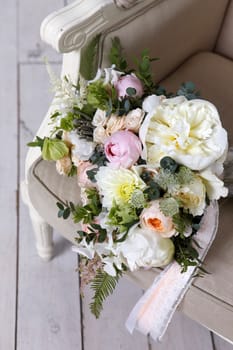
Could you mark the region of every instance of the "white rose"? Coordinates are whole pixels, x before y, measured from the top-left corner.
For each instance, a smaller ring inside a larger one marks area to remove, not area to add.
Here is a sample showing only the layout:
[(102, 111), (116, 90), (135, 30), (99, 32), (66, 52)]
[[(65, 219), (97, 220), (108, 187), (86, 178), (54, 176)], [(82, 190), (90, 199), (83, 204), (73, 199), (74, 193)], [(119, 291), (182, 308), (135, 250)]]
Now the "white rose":
[(135, 132), (138, 132), (142, 122), (144, 115), (145, 114), (143, 110), (139, 108), (136, 109), (131, 111), (126, 115), (125, 122), (125, 129)]
[(122, 254), (126, 260), (128, 266), (131, 271), (133, 271), (141, 267), (151, 268), (152, 267), (160, 267), (166, 265), (172, 261), (174, 254), (174, 246), (172, 242), (169, 238), (164, 238), (157, 234), (152, 230), (144, 229), (139, 228), (138, 225), (134, 225), (129, 231), (126, 240), (123, 242), (118, 244), (117, 247), (118, 254)]
[(101, 126), (97, 126), (94, 130), (93, 134), (93, 138), (94, 142), (99, 143), (105, 144), (104, 143), (105, 141), (109, 135), (104, 127), (100, 125)]
[(95, 143), (90, 141), (86, 141), (85, 139), (81, 139), (75, 131), (71, 131), (67, 136), (68, 141), (72, 144), (72, 157), (76, 157), (80, 160), (88, 160), (92, 154), (95, 148)]
[(200, 173), (200, 175), (202, 178), (206, 188), (207, 194), (210, 200), (217, 200), (221, 198), (219, 197), (226, 197), (228, 194), (228, 190), (224, 185), (223, 181), (222, 181), (214, 174), (208, 169), (206, 169)]
[(152, 112), (157, 108), (160, 103), (163, 97), (155, 95), (150, 95), (144, 99), (142, 107), (144, 111), (148, 113)]
[(100, 126), (105, 126), (107, 120), (106, 115), (106, 111), (105, 111), (98, 109), (97, 109), (94, 115), (92, 122), (93, 125), (97, 127)]
[(182, 186), (177, 190), (173, 193), (182, 203), (182, 206), (189, 211), (192, 215), (196, 216), (197, 215), (202, 215), (206, 206), (206, 188), (200, 177), (196, 176), (194, 180), (188, 185)]
[(219, 160), (225, 152), (227, 147), (227, 134), (221, 124), (218, 112), (214, 105), (207, 101), (198, 99), (189, 101), (182, 97), (163, 100), (154, 110), (148, 114), (140, 129), (139, 134), (141, 140), (144, 146), (144, 151), (143, 155), (148, 163), (155, 166), (159, 164), (160, 159), (164, 156), (170, 156), (179, 163), (187, 166), (194, 170), (202, 170)]

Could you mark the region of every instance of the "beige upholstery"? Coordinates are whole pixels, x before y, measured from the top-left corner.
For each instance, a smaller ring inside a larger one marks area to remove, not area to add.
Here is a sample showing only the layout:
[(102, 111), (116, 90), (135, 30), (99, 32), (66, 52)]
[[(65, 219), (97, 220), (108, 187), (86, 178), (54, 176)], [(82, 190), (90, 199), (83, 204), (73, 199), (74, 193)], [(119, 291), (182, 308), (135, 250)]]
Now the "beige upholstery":
[(219, 37), (217, 44), (216, 51), (217, 52), (229, 58), (233, 59), (233, 0), (231, 0), (227, 9), (226, 15), (224, 21)]
[[(103, 51), (103, 58), (99, 56), (102, 63), (106, 61), (106, 54), (112, 36), (119, 35), (129, 58), (134, 54), (139, 54), (142, 48), (148, 47), (152, 56), (160, 56), (160, 61), (154, 63), (155, 79), (171, 91), (175, 91), (183, 81), (193, 81), (201, 92), (201, 96), (213, 102), (219, 109), (224, 126), (228, 130), (230, 145), (233, 143), (233, 30), (233, 1), (223, 0), (162, 0), (152, 1), (146, 0), (145, 9), (127, 20), (119, 18), (119, 23), (104, 30), (101, 40)], [(220, 203), (220, 222), (217, 237), (210, 250), (205, 261), (207, 270), (212, 273), (203, 279), (197, 277), (181, 306), (182, 310), (192, 318), (232, 341), (233, 341), (233, 229), (233, 199), (228, 198)], [(56, 202), (59, 198), (77, 203), (79, 199), (79, 192), (74, 179), (61, 176), (56, 173), (55, 164), (39, 160), (34, 163), (28, 175), (28, 191), (30, 199), (34, 207), (43, 218), (69, 240), (74, 242), (76, 228), (69, 218), (65, 221), (57, 218)], [(151, 270), (135, 273), (132, 278), (144, 287), (149, 286), (158, 270)]]
[(164, 78), (181, 64), (189, 57), (198, 52), (203, 51), (209, 51), (213, 50), (221, 26), (228, 1), (226, 0), (217, 1), (209, 0), (165, 0), (163, 1), (154, 1), (145, 11), (142, 16), (137, 16), (127, 24), (121, 22), (112, 29), (108, 30), (104, 33), (104, 41), (103, 60), (106, 67), (107, 61), (106, 53), (108, 53), (112, 37), (117, 36), (121, 38), (122, 46), (126, 49), (127, 59), (133, 64), (133, 56), (139, 57), (143, 49), (149, 48), (151, 57), (158, 57), (161, 59), (154, 63), (155, 75), (155, 81), (157, 82)]
[(220, 112), (222, 122), (225, 128), (228, 130), (229, 144), (233, 146), (233, 70), (233, 63), (231, 60), (210, 52), (202, 52), (195, 55), (190, 58), (166, 79), (160, 82), (169, 91), (177, 91), (181, 83), (187, 81), (193, 81), (200, 92), (202, 97), (214, 103)]

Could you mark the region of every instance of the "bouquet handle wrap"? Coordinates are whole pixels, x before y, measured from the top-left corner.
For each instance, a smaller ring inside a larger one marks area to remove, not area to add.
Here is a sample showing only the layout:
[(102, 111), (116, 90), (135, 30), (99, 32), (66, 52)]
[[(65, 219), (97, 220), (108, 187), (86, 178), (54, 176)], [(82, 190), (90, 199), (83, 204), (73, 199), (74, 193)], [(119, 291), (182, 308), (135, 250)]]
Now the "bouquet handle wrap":
[[(135, 328), (136, 329), (145, 335), (149, 334), (156, 341), (160, 341), (164, 334), (175, 311), (188, 289), (191, 285), (196, 266), (192, 266), (188, 268), (187, 272), (181, 274), (181, 266), (175, 261), (167, 266), (164, 271), (157, 276), (151, 286), (140, 299), (135, 306), (129, 316), (126, 322), (126, 327), (131, 334)], [(215, 237), (218, 225), (218, 206), (217, 202), (212, 202), (207, 208), (200, 228), (196, 236), (196, 240), (201, 248), (198, 248), (199, 258), (203, 261)]]

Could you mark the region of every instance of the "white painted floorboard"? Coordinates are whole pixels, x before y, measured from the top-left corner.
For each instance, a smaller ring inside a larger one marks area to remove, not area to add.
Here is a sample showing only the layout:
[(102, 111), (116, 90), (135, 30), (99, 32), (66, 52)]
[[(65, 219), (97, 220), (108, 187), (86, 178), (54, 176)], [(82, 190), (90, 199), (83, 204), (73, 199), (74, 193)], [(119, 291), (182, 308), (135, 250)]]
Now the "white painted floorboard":
[(0, 236), (1, 240), (0, 249), (0, 349), (14, 350), (15, 337), (15, 313), (16, 291), (16, 275), (17, 253), (17, 185), (18, 180), (17, 175), (17, 75), (17, 50), (16, 27), (16, 0), (9, 0), (4, 11), (0, 10), (0, 42), (1, 44), (0, 53), (0, 130), (1, 150), (0, 173), (0, 213), (1, 223)]
[(101, 317), (97, 322), (89, 312), (90, 293), (87, 289), (85, 298), (80, 305), (79, 296), (78, 276), (75, 270), (77, 262), (77, 256), (70, 251), (70, 244), (56, 234), (55, 239), (57, 256), (49, 263), (42, 262), (36, 253), (32, 228), (27, 209), (17, 197), (19, 189), (19, 179), (23, 179), (24, 161), (27, 149), (26, 144), (33, 136), (47, 110), (52, 97), (49, 93), (49, 80), (43, 62), (43, 56), (48, 56), (54, 69), (59, 71), (60, 66), (53, 63), (61, 61), (61, 56), (41, 42), (39, 36), (40, 21), (49, 13), (63, 6), (63, 0), (42, 0), (35, 2), (27, 0), (9, 0), (2, 3), (0, 15), (0, 40), (1, 44), (0, 59), (0, 138), (2, 147), (0, 167), (0, 198), (1, 228), (0, 263), (0, 350), (150, 350), (233, 350), (233, 346), (216, 336), (213, 337), (213, 345), (210, 332), (180, 313), (176, 313), (165, 336), (162, 344), (155, 344), (137, 332), (132, 336), (125, 330), (124, 323), (130, 310), (142, 293), (138, 287), (126, 280), (121, 281), (114, 295), (108, 299)]

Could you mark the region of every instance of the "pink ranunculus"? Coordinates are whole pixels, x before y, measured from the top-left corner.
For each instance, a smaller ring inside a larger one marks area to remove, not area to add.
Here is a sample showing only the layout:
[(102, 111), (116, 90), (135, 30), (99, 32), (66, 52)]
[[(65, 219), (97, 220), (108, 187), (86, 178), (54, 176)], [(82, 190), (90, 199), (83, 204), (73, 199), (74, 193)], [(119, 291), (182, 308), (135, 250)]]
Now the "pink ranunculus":
[(120, 79), (116, 82), (115, 87), (117, 91), (119, 99), (120, 98), (124, 98), (125, 96), (129, 96), (126, 90), (129, 88), (132, 88), (136, 90), (134, 97), (141, 97), (143, 94), (143, 86), (141, 81), (133, 74), (129, 74), (118, 78)]
[(172, 236), (176, 233), (173, 222), (171, 217), (165, 216), (161, 211), (159, 206), (159, 202), (160, 201), (156, 200), (151, 202), (151, 205), (143, 210), (140, 216), (140, 223), (141, 227), (145, 229), (149, 229), (159, 234), (164, 238), (168, 238)]
[(117, 169), (120, 167), (126, 168), (130, 168), (137, 161), (140, 156), (142, 152), (142, 147), (141, 143), (139, 139), (133, 132), (126, 130), (121, 130), (123, 131), (118, 131), (111, 135), (105, 142), (104, 148), (105, 150), (105, 154), (112, 168)]
[(95, 184), (89, 179), (87, 175), (87, 171), (91, 170), (95, 168), (96, 168), (96, 166), (92, 164), (88, 161), (83, 161), (83, 162), (79, 164), (77, 172), (78, 184), (81, 188), (88, 188), (95, 187)]

